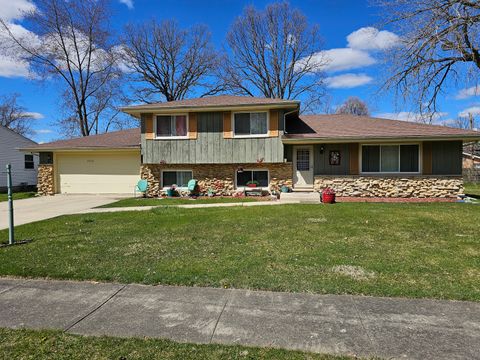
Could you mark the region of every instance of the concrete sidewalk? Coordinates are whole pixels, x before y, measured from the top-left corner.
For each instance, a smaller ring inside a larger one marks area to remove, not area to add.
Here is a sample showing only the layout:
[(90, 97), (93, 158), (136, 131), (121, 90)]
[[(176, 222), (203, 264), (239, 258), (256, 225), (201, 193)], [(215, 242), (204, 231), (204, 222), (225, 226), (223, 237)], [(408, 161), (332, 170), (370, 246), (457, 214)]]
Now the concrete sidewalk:
[(0, 327), (15, 328), (58, 329), (77, 334), (128, 337), (151, 337), (168, 338), (180, 342), (235, 344), (293, 349), (323, 353), (417, 359), (480, 359), (480, 303), (352, 296), (314, 295), (226, 289), (110, 284), (105, 283), (0, 279)]

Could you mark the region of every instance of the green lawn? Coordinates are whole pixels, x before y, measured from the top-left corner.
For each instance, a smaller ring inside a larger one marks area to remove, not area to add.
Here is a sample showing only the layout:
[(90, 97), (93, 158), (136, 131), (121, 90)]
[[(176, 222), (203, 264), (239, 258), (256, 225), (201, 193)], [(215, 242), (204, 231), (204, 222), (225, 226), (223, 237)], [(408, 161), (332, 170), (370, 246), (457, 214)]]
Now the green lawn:
[[(0, 249), (0, 275), (85, 280), (116, 281), (126, 283), (165, 284), (245, 288), (318, 293), (421, 297), (480, 301), (480, 205), (454, 203), (386, 204), (339, 203), (335, 205), (310, 204), (249, 207), (183, 209), (176, 207), (161, 207), (150, 211), (73, 215), (16, 227), (17, 239), (34, 239), (30, 244)], [(0, 241), (7, 239), (7, 230), (1, 230)]]
[(0, 359), (7, 359), (119, 359), (130, 360), (137, 359), (141, 360), (152, 359), (177, 359), (181, 360), (198, 359), (267, 359), (277, 360), (286, 359), (333, 360), (346, 360), (352, 358), (336, 356), (311, 354), (293, 351), (244, 347), (240, 346), (208, 345), (202, 345), (178, 343), (167, 340), (130, 338), (126, 339), (107, 337), (86, 337), (67, 334), (57, 331), (9, 330), (0, 328)]
[[(33, 197), (37, 194), (34, 192), (17, 192), (13, 194), (13, 199), (15, 200), (19, 200)], [(7, 194), (5, 193), (0, 193), (0, 202), (9, 200), (8, 199)]]
[(186, 198), (129, 198), (120, 200), (106, 205), (100, 206), (100, 208), (123, 207), (150, 206), (162, 206), (181, 205), (188, 204), (190, 205), (197, 204), (231, 203), (246, 202), (262, 201), (266, 201), (266, 198), (260, 198), (250, 197), (246, 198), (220, 197), (202, 197), (194, 200)]
[(480, 183), (466, 183), (464, 184), (465, 190), (465, 194), (469, 195), (473, 197), (477, 197), (480, 198)]

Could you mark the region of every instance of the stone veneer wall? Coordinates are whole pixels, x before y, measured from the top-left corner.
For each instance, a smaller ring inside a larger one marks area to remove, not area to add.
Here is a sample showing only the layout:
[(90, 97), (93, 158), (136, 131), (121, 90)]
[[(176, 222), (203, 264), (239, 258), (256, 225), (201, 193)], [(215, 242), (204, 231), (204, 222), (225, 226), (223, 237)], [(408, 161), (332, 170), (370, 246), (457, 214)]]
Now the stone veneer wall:
[(284, 185), (292, 187), (293, 168), (291, 163), (257, 163), (253, 164), (152, 164), (143, 164), (141, 167), (141, 177), (148, 180), (148, 187), (147, 196), (152, 197), (157, 196), (161, 194), (161, 171), (170, 169), (179, 170), (192, 170), (194, 178), (198, 180), (201, 192), (206, 193), (209, 188), (213, 189), (216, 195), (232, 195), (235, 191), (235, 175), (236, 171), (240, 166), (244, 169), (265, 169), (269, 170), (270, 181), (269, 185), (271, 190), (277, 190)]
[(463, 193), (463, 179), (459, 177), (427, 176), (407, 176), (409, 177), (393, 176), (378, 177), (370, 176), (315, 176), (314, 187), (315, 191), (320, 191), (326, 187), (333, 188), (336, 192), (337, 196), (354, 197), (375, 197), (430, 198), (434, 197), (439, 198), (454, 198)]
[(52, 164), (46, 165), (47, 164), (42, 164), (38, 166), (37, 185), (37, 191), (39, 195), (55, 195), (54, 172), (54, 168)]

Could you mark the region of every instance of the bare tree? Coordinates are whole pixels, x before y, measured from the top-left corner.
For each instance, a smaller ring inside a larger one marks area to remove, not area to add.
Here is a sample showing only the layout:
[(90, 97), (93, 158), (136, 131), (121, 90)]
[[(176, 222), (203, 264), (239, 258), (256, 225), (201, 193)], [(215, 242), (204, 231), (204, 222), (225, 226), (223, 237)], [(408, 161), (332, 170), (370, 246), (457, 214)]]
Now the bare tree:
[(28, 33), (15, 31), (13, 25), (0, 19), (0, 31), (8, 41), (3, 43), (3, 50), (17, 54), (23, 60), (29, 63), (32, 70), (36, 77), (46, 80), (56, 80), (63, 93), (64, 108), (72, 110), (61, 123), (69, 124), (68, 128), (74, 129), (73, 133), (86, 136), (107, 130), (104, 122), (109, 123), (111, 119), (103, 119), (104, 112), (96, 105), (100, 97), (109, 104), (104, 109), (112, 105), (115, 99), (112, 92), (105, 96), (106, 89), (112, 89), (111, 82), (118, 80), (121, 75), (118, 65), (118, 52), (112, 43), (108, 25), (110, 14), (107, 0), (36, 0), (35, 9), (25, 13), (25, 23), (29, 25)]
[(309, 25), (305, 16), (300, 10), (292, 8), (287, 2), (269, 4), (264, 10), (258, 10), (252, 6), (246, 8), (241, 16), (236, 19), (227, 35), (227, 42), (230, 50), (230, 54), (221, 75), (231, 91), (252, 96), (260, 94), (269, 98), (293, 99), (303, 97), (312, 105), (317, 105), (324, 94), (321, 67), (327, 63), (321, 52), (321, 44), (318, 27)]
[(472, 0), (379, 0), (380, 4), (384, 6), (382, 10), (388, 24), (394, 25), (396, 30), (401, 36), (401, 45), (394, 48), (388, 58), (393, 60), (391, 68), (391, 76), (386, 83), (386, 86), (395, 90), (396, 94), (405, 100), (413, 100), (421, 112), (433, 115), (437, 110), (437, 99), (448, 84), (455, 84), (460, 80), (463, 84), (472, 81), (476, 81), (480, 72), (480, 55), (479, 50), (480, 42), (480, 2)]
[(336, 113), (339, 114), (348, 114), (360, 116), (368, 116), (370, 113), (367, 104), (363, 101), (357, 97), (349, 97), (344, 103), (337, 108)]
[(210, 42), (210, 34), (207, 28), (201, 25), (194, 26), (189, 29), (181, 29), (175, 21), (169, 20), (158, 23), (153, 20), (141, 25), (128, 25), (125, 30), (124, 47), (123, 51), (125, 64), (131, 71), (133, 79), (144, 85), (134, 90), (137, 98), (143, 101), (150, 102), (160, 95), (167, 101), (171, 101), (183, 99), (194, 90), (201, 92), (201, 96), (216, 94), (222, 88), (215, 84), (213, 74), (219, 63), (219, 57)]
[(16, 93), (11, 94), (0, 97), (0, 125), (8, 128), (20, 134), (25, 136), (31, 134), (31, 121), (35, 118), (33, 114), (26, 111), (24, 107), (18, 104), (18, 99), (20, 95)]

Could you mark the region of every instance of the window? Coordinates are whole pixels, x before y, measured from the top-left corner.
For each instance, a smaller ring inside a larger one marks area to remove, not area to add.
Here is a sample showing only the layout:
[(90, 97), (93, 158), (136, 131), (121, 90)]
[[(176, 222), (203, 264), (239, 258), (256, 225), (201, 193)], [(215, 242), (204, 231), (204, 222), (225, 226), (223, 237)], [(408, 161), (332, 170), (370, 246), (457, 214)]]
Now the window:
[(186, 187), (188, 186), (188, 182), (193, 178), (192, 171), (163, 171), (162, 174), (162, 183), (163, 187), (169, 187), (173, 185), (175, 185), (179, 187)]
[(31, 154), (25, 154), (24, 157), (24, 168), (27, 169), (34, 169), (34, 156)]
[(259, 187), (268, 187), (269, 183), (268, 174), (268, 170), (239, 170), (236, 175), (237, 183), (237, 187), (243, 187), (247, 186), (251, 182), (255, 183)]
[(414, 173), (419, 172), (419, 145), (416, 144), (412, 145), (362, 145), (362, 172), (367, 173), (392, 173), (401, 172)]
[(234, 113), (234, 126), (235, 136), (245, 136), (268, 135), (268, 127), (267, 112), (253, 112), (251, 113)]
[(187, 137), (187, 115), (157, 115), (156, 118), (156, 137)]

